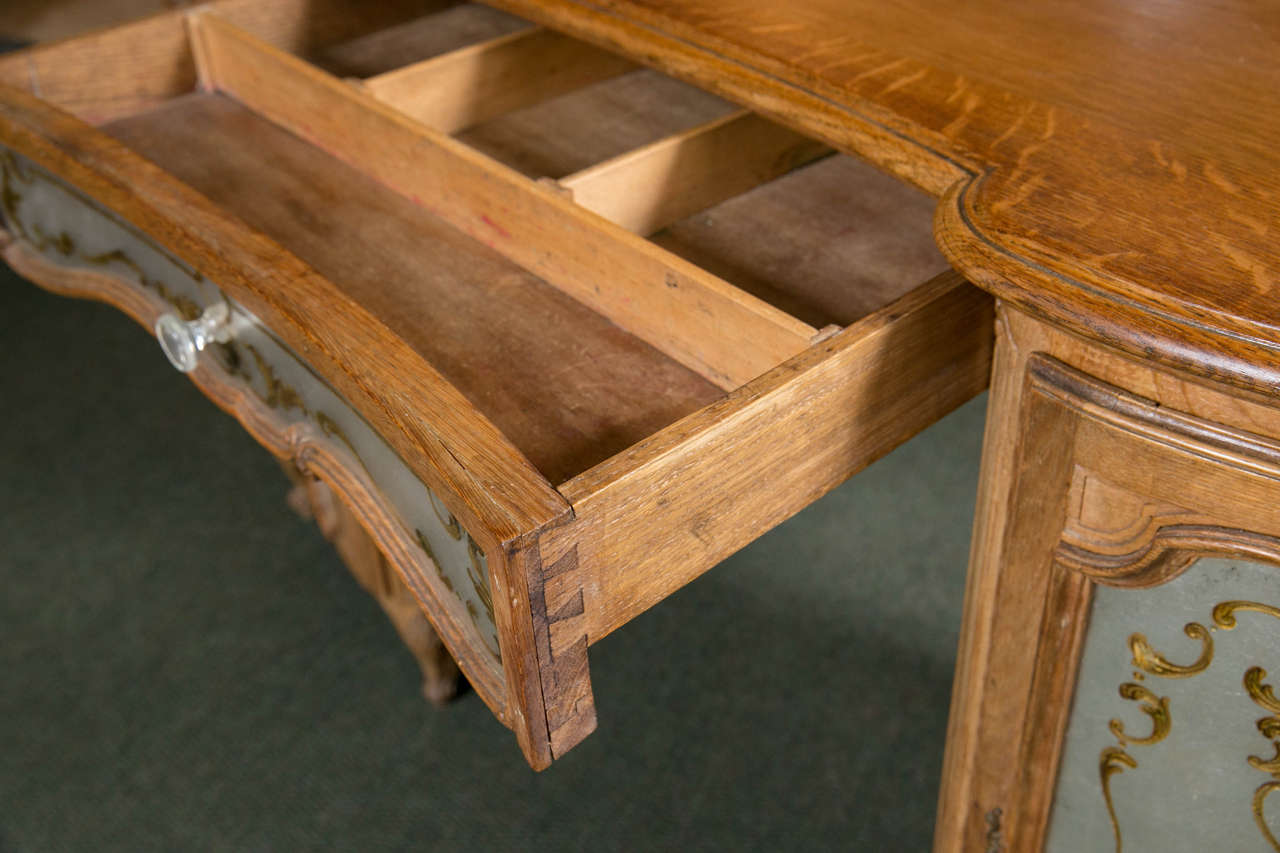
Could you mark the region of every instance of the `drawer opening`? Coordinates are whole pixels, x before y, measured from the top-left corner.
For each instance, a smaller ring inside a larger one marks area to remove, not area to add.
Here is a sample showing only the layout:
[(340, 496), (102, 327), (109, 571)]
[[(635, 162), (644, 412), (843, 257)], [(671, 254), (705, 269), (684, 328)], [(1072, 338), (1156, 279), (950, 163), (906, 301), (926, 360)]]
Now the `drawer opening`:
[[(818, 329), (850, 325), (948, 268), (931, 239), (932, 199), (849, 157), (840, 155), (806, 169), (800, 167), (832, 154), (831, 148), (681, 82), (649, 70), (638, 70), (607, 52), (562, 35), (532, 26), (484, 40), (364, 80), (364, 87), (382, 102), (534, 178), (561, 189), (576, 203), (686, 259), (753, 296)], [(469, 4), (427, 17), (446, 27), (451, 16), (495, 13)]]
[[(220, 0), (0, 60), (0, 81), (32, 93), (3, 92), (3, 152), (71, 191), (66, 207), (32, 191), (23, 207), (51, 240), (17, 238), (7, 256), (112, 263), (111, 272), (71, 269), (84, 293), (106, 292), (147, 325), (159, 311), (232, 299), (352, 409), (450, 512), (438, 522), (468, 532), (484, 555), (502, 662), (480, 647), (450, 582), (432, 572), (430, 549), (380, 503), (375, 471), (341, 453), (342, 436), (315, 414), (305, 429), (258, 437), (275, 450), (315, 457), (352, 502), (373, 507), (360, 519), (398, 550), (398, 566), (457, 653), (471, 651), (483, 697), (514, 730), (535, 768), (564, 753), (595, 726), (585, 648), (982, 390), (990, 368), (992, 301), (948, 269), (932, 243), (932, 200), (813, 139), (608, 52), (481, 6), (424, 0), (362, 4), (346, 0)], [(735, 83), (716, 56), (667, 49), (618, 17), (585, 9), (583, 25), (556, 17), (551, 6), (492, 0), (542, 18), (773, 112), (777, 104)], [(230, 351), (210, 352), (195, 379), (256, 434), (260, 418)], [(180, 271), (200, 300), (122, 261), (115, 244), (75, 257), (94, 235), (76, 217), (89, 209), (92, 226)], [(301, 398), (260, 369), (267, 408), (295, 411)], [(842, 145), (849, 141), (811, 109), (788, 119)]]
[(566, 480), (722, 396), (719, 388), (435, 215), (228, 98), (214, 94), (192, 94), (154, 110), (104, 125), (104, 129), (301, 258), (377, 317), (436, 368), (512, 441), (551, 483)]
[[(847, 156), (694, 87), (487, 7), (465, 4), (391, 4), (379, 13), (312, 0), (271, 16), (233, 2), (186, 15), (181, 34), (200, 81), (155, 99), (80, 107), (109, 131), (293, 252), (370, 309), (421, 352), (518, 446), (551, 482), (563, 482), (810, 348), (818, 340), (879, 310), (946, 268), (931, 239), (932, 200)], [(128, 35), (108, 53), (127, 54)]]

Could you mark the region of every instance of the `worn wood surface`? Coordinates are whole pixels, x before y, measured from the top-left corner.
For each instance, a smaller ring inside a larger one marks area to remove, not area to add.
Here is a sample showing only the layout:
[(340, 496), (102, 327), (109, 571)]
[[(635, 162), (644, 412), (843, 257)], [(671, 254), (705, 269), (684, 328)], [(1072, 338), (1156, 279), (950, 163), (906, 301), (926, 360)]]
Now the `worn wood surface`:
[(950, 271), (728, 396), (560, 487), (574, 508), (575, 520), (544, 535), (543, 551), (559, 553), (573, 540), (588, 577), (584, 578), (589, 639), (594, 642), (699, 575), (981, 390), (988, 380), (990, 332), (990, 300)]
[[(0, 140), (62, 178), (207, 276), (266, 323), (292, 349), (320, 374), (376, 428), (424, 482), (446, 500), (448, 507), (489, 551), (568, 512), (566, 503), (518, 450), (425, 360), (368, 311), (283, 247), (254, 231), (118, 141), (15, 89), (0, 89)], [(435, 415), (429, 422), (420, 415), (425, 408)]]
[(0, 9), (0, 34), (7, 38), (28, 40), (34, 42), (49, 42), (115, 24), (136, 19), (188, 5), (184, 0), (99, 0), (89, 4), (81, 0), (7, 0)]
[(669, 226), (651, 237), (657, 244), (713, 272), (733, 284), (815, 326), (848, 325), (893, 301), (948, 268), (933, 241), (930, 229), (931, 198), (848, 156), (835, 156), (804, 167)]
[(583, 585), (585, 579), (576, 544), (570, 541), (551, 552), (543, 543), (549, 532), (531, 536), (508, 551), (495, 571), (495, 595), (510, 599), (510, 607), (500, 614), (500, 630), (528, 653), (506, 665), (508, 688), (519, 742), (532, 768), (543, 770), (592, 732), (596, 726), (596, 715), (587, 659), (587, 623)]
[(636, 149), (561, 178), (557, 183), (569, 190), (575, 202), (636, 233), (649, 235), (676, 221), (767, 182), (831, 151), (825, 146), (746, 111), (739, 111)]
[(1280, 277), (1280, 253), (1275, 238), (1280, 200), (1273, 141), (1279, 134), (1280, 18), (1272, 7), (1240, 0), (1211, 5), (1137, 4), (1098, 0), (1049, 7), (997, 0), (956, 5), (935, 0), (888, 4), (865, 0), (812, 0), (770, 6), (739, 0), (547, 0), (498, 0), (493, 4), (626, 52), (865, 157), (938, 196), (948, 195), (936, 230), (949, 260), (973, 281), (1034, 312), (1137, 355), (1248, 388), (1280, 387), (1280, 336), (1271, 293)]
[(531, 28), (460, 48), (425, 61), (396, 69), (364, 81), (365, 88), (376, 97), (426, 125), (446, 133), (454, 133), (494, 117), (553, 98), (570, 91), (636, 68), (624, 58), (545, 29)]
[[(188, 41), (185, 9), (177, 9), (63, 41), (42, 44), (20, 53), (0, 56), (0, 84), (21, 88), (88, 121), (97, 123), (145, 109), (195, 88), (196, 71)], [(253, 0), (226, 0), (218, 4), (219, 14), (282, 49), (304, 53), (373, 29), (384, 27), (444, 5), (427, 0), (406, 0), (362, 5), (357, 8), (342, 0), (283, 0), (266, 4)]]
[[(831, 157), (695, 215), (689, 213), (825, 152), (823, 146), (745, 115), (708, 128), (706, 121), (734, 113), (730, 103), (649, 70), (633, 72), (483, 121), (459, 136), (534, 175), (562, 175), (673, 134), (704, 128), (614, 162), (614, 169), (641, 168), (619, 191), (658, 200), (659, 217), (631, 224), (642, 232), (685, 216), (648, 242), (567, 198), (561, 187), (538, 184), (376, 99), (363, 83), (340, 80), (297, 58), (320, 56), (329, 68), (377, 69), (377, 54), (404, 55), (423, 24), (386, 10), (315, 28), (293, 7), (258, 20), (231, 0), (187, 17), (180, 63), (191, 63), (203, 93), (180, 98), (196, 84), (184, 71), (138, 97), (119, 79), (77, 110), (111, 122), (109, 130), (161, 164), (163, 172), (98, 132), (17, 92), (0, 92), (0, 139), (56, 172), (227, 289), (348, 398), (478, 537), (487, 555), (503, 666), (482, 671), (486, 692), (535, 768), (545, 767), (589, 734), (596, 722), (586, 647), (975, 394), (986, 383), (991, 301), (950, 272), (926, 281), (945, 266), (927, 237), (931, 200), (843, 158)], [(467, 78), (470, 59), (507, 45), (552, 44), (508, 64), (517, 71), (583, 53), (559, 37), (518, 35), (409, 69), (400, 79), (412, 90), (424, 68), (460, 62)], [(526, 98), (516, 91), (460, 105), (442, 125), (455, 129)], [(352, 472), (321, 456), (311, 469), (347, 496)], [(664, 241), (703, 264), (749, 280), (742, 289), (657, 244)], [(662, 357), (587, 309), (594, 309), (667, 355)], [(726, 397), (670, 359), (735, 392)], [(520, 88), (520, 73), (493, 91)], [(739, 153), (749, 162), (717, 171)], [(652, 192), (663, 180), (685, 186)]]
[(346, 78), (369, 78), (474, 44), (532, 28), (529, 22), (489, 7), (471, 3), (452, 5), (441, 3), (445, 8), (439, 11), (430, 11), (399, 24), (383, 27), (307, 51), (304, 58), (335, 75)]
[(422, 126), (366, 94), (251, 37), (207, 13), (192, 19), (209, 64), (203, 71), (208, 85), (228, 94), (419, 203), (724, 388), (734, 388), (805, 348), (815, 329), (583, 209), (484, 158), (449, 137)]
[(559, 178), (734, 111), (732, 105), (699, 89), (650, 70), (637, 70), (523, 109), (504, 114), (457, 135), (459, 140), (531, 177)]
[(412, 202), (224, 97), (192, 94), (157, 110), (109, 126), (107, 130), (205, 195), (288, 248), (378, 318), (434, 366), (508, 437), (552, 483), (566, 480), (720, 396), (719, 389)]

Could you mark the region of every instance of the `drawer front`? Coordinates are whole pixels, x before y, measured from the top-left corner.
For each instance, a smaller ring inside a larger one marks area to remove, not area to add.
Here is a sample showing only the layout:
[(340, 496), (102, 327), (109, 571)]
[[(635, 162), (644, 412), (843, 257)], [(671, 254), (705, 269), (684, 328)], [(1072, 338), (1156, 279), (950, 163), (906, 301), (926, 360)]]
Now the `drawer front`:
[[(433, 492), (422, 483), (371, 426), (324, 381), (241, 306), (233, 303), (212, 283), (86, 197), (15, 152), (4, 150), (0, 171), (5, 226), (20, 244), (61, 269), (83, 271), (115, 280), (130, 292), (113, 299), (147, 326), (162, 312), (173, 312), (190, 321), (210, 306), (225, 302), (230, 306), (232, 338), (204, 351), (195, 378), (210, 395), (240, 418), (255, 436), (278, 455), (292, 455), (301, 465), (329, 481), (360, 513), (362, 521), (371, 528), (424, 604), (441, 603), (432, 620), (460, 660), (474, 659), (467, 649), (483, 650), (498, 673), (499, 648), (484, 552)], [(468, 671), (480, 689), (495, 677)], [(52, 289), (69, 289), (34, 274)]]

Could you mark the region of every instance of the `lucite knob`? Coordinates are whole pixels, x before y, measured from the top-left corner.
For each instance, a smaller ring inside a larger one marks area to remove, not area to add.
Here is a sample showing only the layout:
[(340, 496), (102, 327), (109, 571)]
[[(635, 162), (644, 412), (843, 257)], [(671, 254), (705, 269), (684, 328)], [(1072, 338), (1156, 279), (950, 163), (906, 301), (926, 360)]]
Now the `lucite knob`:
[(207, 308), (199, 318), (193, 321), (184, 321), (174, 313), (165, 313), (158, 318), (154, 327), (156, 336), (168, 360), (178, 371), (191, 372), (197, 367), (198, 355), (210, 342), (224, 342), (229, 338), (230, 326), (230, 313), (227, 303), (217, 303)]

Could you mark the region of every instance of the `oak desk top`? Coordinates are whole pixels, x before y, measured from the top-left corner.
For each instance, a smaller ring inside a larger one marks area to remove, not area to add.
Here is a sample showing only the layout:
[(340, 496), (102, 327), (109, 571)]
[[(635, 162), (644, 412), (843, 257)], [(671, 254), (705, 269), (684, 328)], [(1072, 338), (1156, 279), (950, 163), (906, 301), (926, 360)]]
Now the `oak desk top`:
[(953, 265), (973, 281), (1028, 310), (1130, 352), (1245, 388), (1274, 389), (1280, 382), (1280, 331), (1271, 291), (1280, 281), (1275, 234), (1280, 217), (1276, 145), (1280, 124), (1280, 9), (1258, 3), (1122, 2), (1035, 4), (997, 0), (958, 4), (919, 0), (888, 4), (865, 0), (798, 0), (778, 5), (734, 0), (622, 0), (606, 2), (500, 0), (499, 5), (601, 43), (615, 45), (861, 155), (941, 198), (934, 234)]

